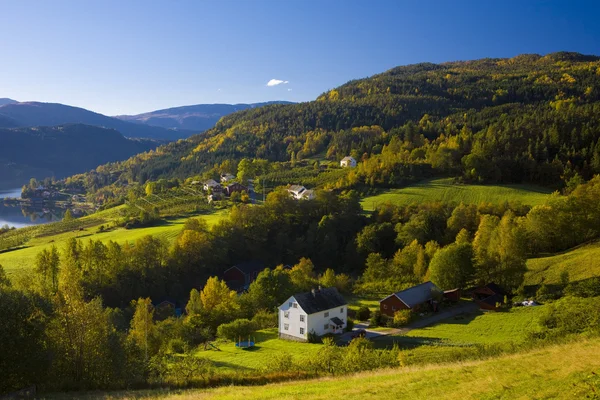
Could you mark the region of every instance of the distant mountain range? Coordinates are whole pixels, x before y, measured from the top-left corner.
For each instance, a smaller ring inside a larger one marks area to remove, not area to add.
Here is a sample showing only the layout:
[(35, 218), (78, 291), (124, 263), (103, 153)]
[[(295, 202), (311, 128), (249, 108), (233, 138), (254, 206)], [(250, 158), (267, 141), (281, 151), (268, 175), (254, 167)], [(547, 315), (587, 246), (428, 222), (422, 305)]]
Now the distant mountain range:
[(220, 118), (229, 114), (239, 111), (274, 104), (292, 104), (294, 103), (283, 101), (273, 101), (269, 102), (246, 104), (202, 104), (169, 108), (136, 115), (122, 115), (114, 117), (125, 121), (138, 123), (170, 129), (189, 130), (199, 132), (212, 128)]
[(9, 99), (1, 99), (0, 104), (0, 128), (47, 126), (52, 126), (75, 123), (115, 129), (127, 137), (172, 140), (188, 137), (197, 131), (179, 131), (156, 126), (152, 126), (127, 122), (117, 118), (110, 117), (81, 108), (55, 103), (27, 102), (15, 102)]
[(131, 156), (157, 147), (158, 143), (150, 140), (128, 139), (115, 130), (80, 124), (68, 124), (59, 126), (49, 127), (16, 128), (10, 129), (0, 127), (0, 188), (7, 188), (20, 186), (26, 182), (32, 177), (41, 178), (53, 176), (58, 178), (91, 170), (102, 164), (125, 159)]

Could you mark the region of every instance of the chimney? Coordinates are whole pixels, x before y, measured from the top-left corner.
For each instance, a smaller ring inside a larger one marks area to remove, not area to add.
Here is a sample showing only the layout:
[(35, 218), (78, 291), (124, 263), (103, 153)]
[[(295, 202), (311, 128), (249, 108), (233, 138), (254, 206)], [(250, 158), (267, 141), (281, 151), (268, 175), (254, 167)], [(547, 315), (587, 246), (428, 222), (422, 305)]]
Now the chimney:
[(310, 290), (312, 291), (311, 292), (314, 298), (316, 296), (316, 292), (314, 288)]

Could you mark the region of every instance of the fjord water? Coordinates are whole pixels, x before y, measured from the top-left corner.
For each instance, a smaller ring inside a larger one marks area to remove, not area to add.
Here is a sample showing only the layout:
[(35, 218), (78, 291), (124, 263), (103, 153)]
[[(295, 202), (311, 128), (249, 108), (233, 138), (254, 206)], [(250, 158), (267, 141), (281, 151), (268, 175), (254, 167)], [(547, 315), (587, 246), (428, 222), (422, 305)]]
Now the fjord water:
[(19, 228), (27, 226), (47, 223), (61, 220), (63, 212), (62, 210), (43, 208), (37, 208), (23, 207), (19, 205), (11, 205), (3, 203), (5, 198), (21, 198), (21, 188), (16, 189), (0, 190), (0, 227), (7, 225), (10, 227), (14, 227)]

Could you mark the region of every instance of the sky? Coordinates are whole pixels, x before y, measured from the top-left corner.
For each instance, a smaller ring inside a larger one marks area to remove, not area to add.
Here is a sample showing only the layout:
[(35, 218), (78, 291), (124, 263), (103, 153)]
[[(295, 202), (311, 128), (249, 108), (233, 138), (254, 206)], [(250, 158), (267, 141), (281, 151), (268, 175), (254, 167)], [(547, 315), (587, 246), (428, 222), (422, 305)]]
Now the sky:
[(370, 76), (396, 66), (424, 62), (440, 62), (495, 57), (510, 57), (524, 53), (544, 54), (563, 50), (600, 55), (600, 1), (470, 0), (405, 1), (401, 0), (190, 0), (126, 0), (83, 1), (79, 0), (0, 0), (0, 96), (22, 101), (56, 102), (85, 108), (108, 115), (134, 114), (183, 105), (210, 103), (250, 103), (274, 100), (309, 101), (326, 91), (350, 80)]

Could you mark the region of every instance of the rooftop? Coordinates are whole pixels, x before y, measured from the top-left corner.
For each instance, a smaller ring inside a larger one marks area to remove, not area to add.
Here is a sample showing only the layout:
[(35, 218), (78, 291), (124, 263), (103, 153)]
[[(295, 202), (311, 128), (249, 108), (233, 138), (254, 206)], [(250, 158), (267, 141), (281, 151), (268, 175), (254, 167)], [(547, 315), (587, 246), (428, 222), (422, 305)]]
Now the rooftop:
[(412, 308), (427, 301), (431, 299), (434, 292), (441, 292), (441, 290), (434, 284), (430, 281), (421, 284), (392, 294), (394, 295), (409, 307)]
[(294, 297), (302, 309), (308, 314), (312, 314), (330, 309), (347, 305), (347, 302), (334, 286), (330, 288), (316, 289), (314, 291), (294, 295)]

